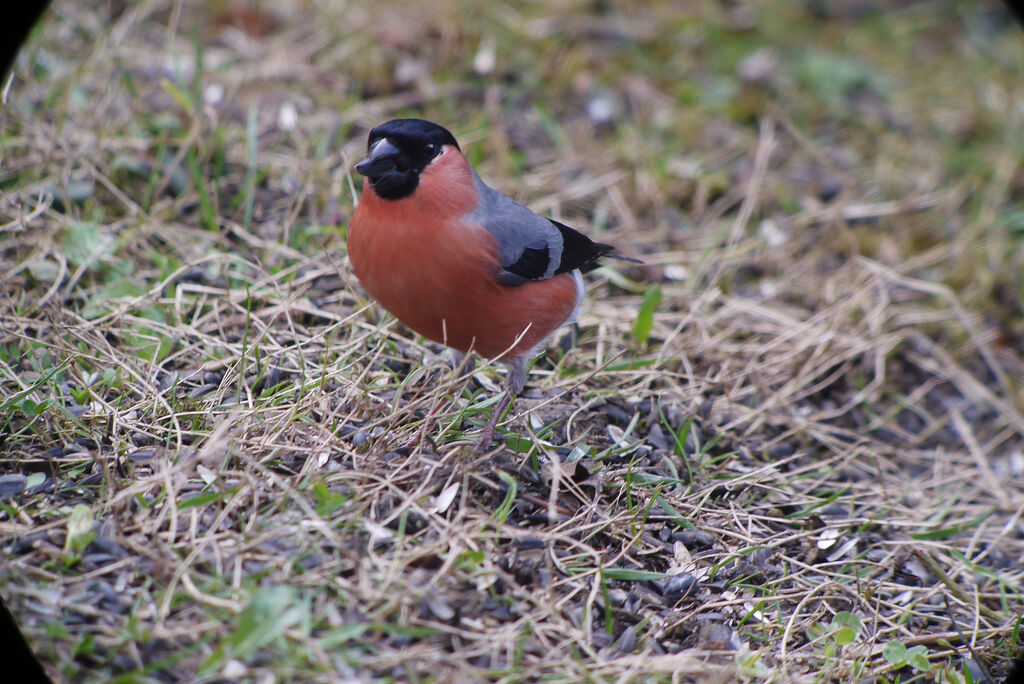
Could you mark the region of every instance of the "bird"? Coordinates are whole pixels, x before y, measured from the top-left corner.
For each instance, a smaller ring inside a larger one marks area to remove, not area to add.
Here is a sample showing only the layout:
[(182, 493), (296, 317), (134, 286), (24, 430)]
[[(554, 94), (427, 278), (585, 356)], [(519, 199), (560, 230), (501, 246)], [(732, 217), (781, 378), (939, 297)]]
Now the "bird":
[(347, 250), (353, 271), (369, 295), (411, 330), (453, 350), (457, 364), (469, 351), (507, 365), (503, 395), (475, 445), (480, 453), (490, 446), (498, 420), (525, 386), (528, 364), (558, 329), (575, 321), (585, 293), (582, 274), (596, 267), (602, 256), (643, 263), (616, 252), (614, 246), (596, 242), (565, 224), (542, 216), (486, 184), (471, 166), (451, 132), (439, 125), (419, 118), (393, 119), (374, 127), (368, 135), (367, 157), (354, 167), (364, 178), (361, 197), (348, 225)]

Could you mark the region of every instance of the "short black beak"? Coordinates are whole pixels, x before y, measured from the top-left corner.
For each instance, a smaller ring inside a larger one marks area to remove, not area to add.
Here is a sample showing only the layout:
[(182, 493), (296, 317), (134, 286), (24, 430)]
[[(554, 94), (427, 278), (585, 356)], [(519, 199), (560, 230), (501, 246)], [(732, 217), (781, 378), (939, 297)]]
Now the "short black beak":
[(402, 152), (386, 138), (382, 138), (371, 147), (368, 157), (354, 167), (360, 174), (372, 178), (381, 176), (395, 169), (397, 160)]

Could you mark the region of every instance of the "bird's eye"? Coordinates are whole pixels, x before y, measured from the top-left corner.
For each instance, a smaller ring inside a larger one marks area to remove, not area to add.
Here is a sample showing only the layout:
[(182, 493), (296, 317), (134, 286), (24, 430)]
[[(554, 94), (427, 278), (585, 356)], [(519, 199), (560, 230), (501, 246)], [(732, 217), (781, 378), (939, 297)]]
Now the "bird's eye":
[(434, 144), (426, 144), (423, 149), (424, 155), (429, 158), (435, 157), (435, 152), (436, 148)]

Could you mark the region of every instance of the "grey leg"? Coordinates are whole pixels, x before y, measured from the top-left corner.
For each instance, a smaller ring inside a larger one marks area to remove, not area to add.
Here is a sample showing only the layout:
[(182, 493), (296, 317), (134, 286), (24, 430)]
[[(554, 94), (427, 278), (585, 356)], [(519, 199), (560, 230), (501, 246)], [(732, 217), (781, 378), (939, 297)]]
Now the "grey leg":
[(525, 385), (527, 361), (527, 357), (519, 357), (509, 361), (505, 384), (505, 392), (500, 402), (495, 408), (489, 421), (482, 431), (475, 447), (476, 452), (484, 452), (490, 447), (496, 426), (501, 417), (509, 407), (514, 397), (521, 393)]

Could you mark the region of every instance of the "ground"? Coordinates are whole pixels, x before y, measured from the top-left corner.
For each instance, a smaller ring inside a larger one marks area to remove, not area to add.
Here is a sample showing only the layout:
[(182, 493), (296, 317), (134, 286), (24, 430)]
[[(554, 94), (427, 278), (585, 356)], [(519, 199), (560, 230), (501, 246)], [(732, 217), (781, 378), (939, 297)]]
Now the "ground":
[[(0, 115), (0, 592), (55, 681), (370, 681), (997, 682), (1021, 650), (1024, 567), (1024, 92), (1024, 34), (998, 2), (470, 2), (58, 1), (18, 57)], [(590, 275), (578, 332), (556, 339), (534, 366), (489, 455), (469, 448), (499, 395), (501, 364), (451, 370), (439, 346), (415, 336), (368, 300), (347, 263), (344, 232), (361, 187), (353, 171), (371, 126), (395, 116), (421, 116), (449, 126), (482, 176), (504, 192), (646, 263), (609, 263)]]

